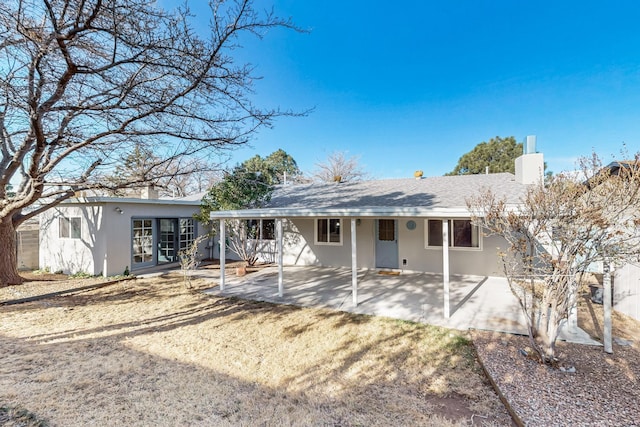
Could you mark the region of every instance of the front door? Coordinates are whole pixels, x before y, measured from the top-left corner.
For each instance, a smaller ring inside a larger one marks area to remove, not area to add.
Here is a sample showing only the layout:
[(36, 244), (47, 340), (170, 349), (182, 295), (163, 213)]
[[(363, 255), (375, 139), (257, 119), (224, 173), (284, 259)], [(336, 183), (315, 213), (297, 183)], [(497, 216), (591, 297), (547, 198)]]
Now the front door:
[(376, 224), (376, 268), (388, 268), (395, 269), (399, 267), (398, 243), (397, 234), (397, 221), (390, 219), (377, 219)]

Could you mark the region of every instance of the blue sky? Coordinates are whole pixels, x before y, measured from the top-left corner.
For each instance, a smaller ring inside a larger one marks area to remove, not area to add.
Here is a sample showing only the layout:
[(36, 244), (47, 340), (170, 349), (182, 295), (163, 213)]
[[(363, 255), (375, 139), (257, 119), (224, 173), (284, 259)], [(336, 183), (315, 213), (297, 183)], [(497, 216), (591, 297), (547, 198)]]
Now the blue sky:
[(254, 64), (263, 79), (256, 84), (256, 104), (296, 110), (315, 109), (308, 117), (278, 119), (273, 129), (261, 129), (249, 146), (234, 152), (231, 165), (257, 154), (265, 156), (281, 147), (292, 155), (304, 172), (311, 172), (316, 162), (324, 160), (332, 151), (341, 150), (360, 157), (361, 164), (376, 178), (409, 177), (419, 168), (427, 175), (441, 175), (453, 169), (461, 155), (494, 136), (514, 136), (520, 142), (528, 135), (537, 135), (538, 147), (553, 172), (572, 169), (577, 157), (595, 151), (608, 161), (626, 144), (631, 152), (640, 150), (640, 1), (484, 1), (480, 0), (396, 1), (274, 0), (255, 4), (269, 8), (271, 4), (278, 15), (292, 18), (297, 25), (311, 30), (307, 35), (279, 29), (270, 31), (262, 41), (248, 40), (237, 58)]

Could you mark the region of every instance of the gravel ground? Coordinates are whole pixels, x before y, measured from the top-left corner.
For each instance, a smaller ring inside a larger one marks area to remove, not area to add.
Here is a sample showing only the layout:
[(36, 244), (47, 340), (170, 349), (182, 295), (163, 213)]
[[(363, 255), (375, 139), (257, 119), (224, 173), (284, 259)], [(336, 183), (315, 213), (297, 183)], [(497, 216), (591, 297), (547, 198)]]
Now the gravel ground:
[(621, 346), (614, 343), (612, 356), (604, 352), (602, 347), (573, 344), (559, 342), (557, 348), (562, 367), (576, 367), (576, 373), (568, 373), (542, 365), (522, 355), (519, 350), (528, 348), (528, 337), (475, 331), (473, 339), (480, 361), (506, 401), (525, 426), (640, 426), (640, 351), (637, 347), (637, 342), (632, 346)]

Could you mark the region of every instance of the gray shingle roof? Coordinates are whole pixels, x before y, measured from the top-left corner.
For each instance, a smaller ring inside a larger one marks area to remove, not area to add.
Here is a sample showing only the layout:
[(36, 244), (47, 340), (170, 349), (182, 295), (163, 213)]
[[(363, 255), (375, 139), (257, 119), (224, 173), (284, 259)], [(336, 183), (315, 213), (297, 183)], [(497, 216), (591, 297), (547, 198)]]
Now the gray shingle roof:
[(431, 177), (420, 179), (394, 179), (367, 181), (348, 183), (320, 183), (283, 186), (276, 189), (269, 204), (264, 208), (279, 209), (287, 208), (312, 209), (354, 209), (383, 207), (400, 208), (466, 208), (466, 198), (480, 194), (482, 190), (490, 189), (500, 198), (504, 197), (508, 203), (518, 203), (526, 190), (526, 186), (516, 182), (513, 174), (507, 173), (495, 174)]
[(466, 205), (466, 199), (488, 189), (492, 190), (498, 198), (504, 198), (509, 204), (518, 204), (525, 193), (527, 186), (516, 182), (513, 174), (507, 173), (498, 174), (432, 177), (421, 179), (397, 179), (368, 181), (349, 183), (323, 183), (281, 186), (274, 191), (271, 201), (264, 208), (233, 211), (211, 211), (211, 218), (278, 218), (301, 217), (446, 217), (456, 216), (465, 217), (469, 215)]

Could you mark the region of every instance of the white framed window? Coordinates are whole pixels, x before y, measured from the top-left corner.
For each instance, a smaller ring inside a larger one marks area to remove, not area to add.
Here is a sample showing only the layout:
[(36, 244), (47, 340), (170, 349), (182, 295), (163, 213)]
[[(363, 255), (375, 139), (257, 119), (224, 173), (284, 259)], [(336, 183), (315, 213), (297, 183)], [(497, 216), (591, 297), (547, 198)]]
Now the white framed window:
[(64, 238), (81, 239), (81, 217), (59, 217), (59, 237)]
[(248, 237), (252, 239), (269, 240), (275, 240), (275, 219), (252, 219), (247, 221), (247, 233)]
[(341, 224), (342, 222), (340, 218), (319, 218), (315, 220), (315, 244), (320, 245), (342, 245), (342, 229)]
[[(470, 220), (466, 219), (454, 219), (447, 220), (449, 240), (449, 247), (453, 248), (468, 249), (481, 249), (481, 235), (478, 227), (472, 224)], [(443, 219), (427, 219), (425, 226), (425, 243), (427, 248), (431, 248), (442, 247), (442, 231)]]
[(275, 219), (262, 219), (261, 222), (261, 240), (275, 240)]

